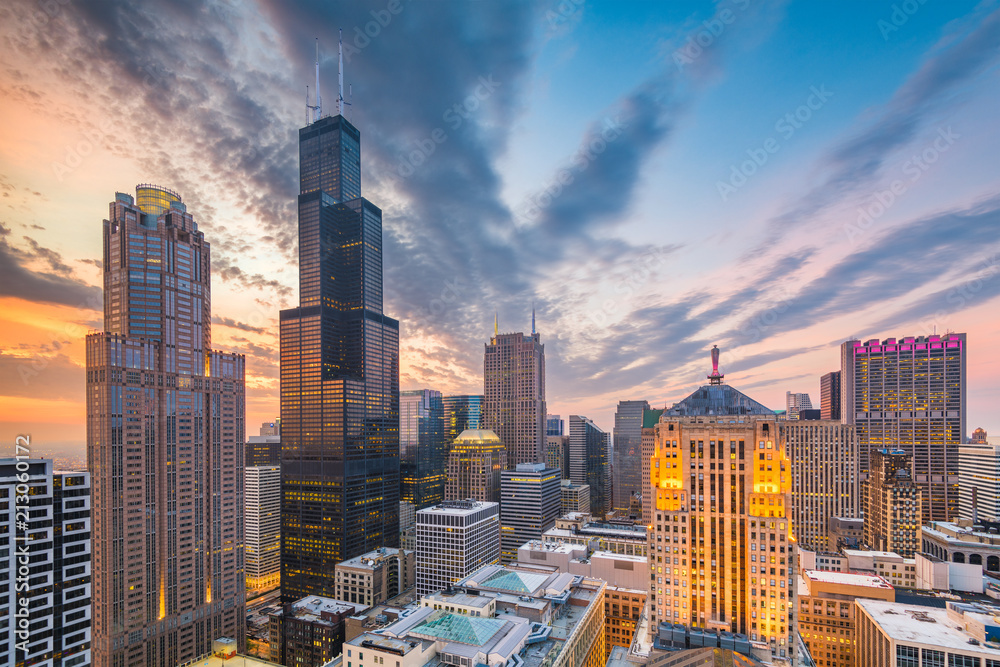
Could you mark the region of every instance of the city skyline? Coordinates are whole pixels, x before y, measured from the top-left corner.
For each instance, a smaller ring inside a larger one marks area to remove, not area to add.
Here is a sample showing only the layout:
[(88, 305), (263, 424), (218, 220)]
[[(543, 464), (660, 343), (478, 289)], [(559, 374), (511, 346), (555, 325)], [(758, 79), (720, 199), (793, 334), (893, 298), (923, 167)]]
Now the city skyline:
[[(467, 7), (344, 3), (321, 7), (263, 2), (185, 13), (128, 3), (101, 7), (54, 4), (37, 15), (33, 5), (15, 3), (2, 10), (12, 48), (4, 54), (0, 181), (4, 193), (0, 234), (2, 437), (31, 432), (40, 452), (84, 451), (84, 335), (101, 326), (100, 222), (110, 193), (151, 181), (177, 190), (213, 241), (213, 329), (218, 347), (247, 355), (247, 423), (256, 424), (278, 415), (278, 311), (296, 305), (295, 132), (303, 123), (304, 86), (313, 80), (314, 38), (320, 37), (324, 113), (335, 114), (336, 28), (343, 27), (350, 119), (367, 138), (363, 179), (385, 212), (386, 312), (401, 320), (401, 389), (432, 388), (447, 396), (482, 392), (481, 352), (498, 310), (499, 330), (529, 332), (532, 303), (546, 351), (547, 410), (554, 414), (585, 414), (610, 431), (618, 400), (648, 400), (653, 407), (670, 406), (701, 384), (705, 351), (718, 342), (727, 379), (777, 410), (787, 390), (819, 396), (819, 377), (837, 368), (841, 342), (962, 331), (969, 334), (968, 427), (1000, 433), (997, 413), (1000, 325), (994, 314), (1000, 287), (1000, 183), (990, 165), (1000, 143), (990, 124), (997, 100), (999, 10), (992, 3), (929, 3), (896, 25), (890, 4), (857, 4), (851, 11), (736, 1), (662, 6), (579, 3)], [(809, 43), (808, 55), (788, 63), (788, 50)], [(879, 62), (877, 71), (857, 74), (866, 62)]]

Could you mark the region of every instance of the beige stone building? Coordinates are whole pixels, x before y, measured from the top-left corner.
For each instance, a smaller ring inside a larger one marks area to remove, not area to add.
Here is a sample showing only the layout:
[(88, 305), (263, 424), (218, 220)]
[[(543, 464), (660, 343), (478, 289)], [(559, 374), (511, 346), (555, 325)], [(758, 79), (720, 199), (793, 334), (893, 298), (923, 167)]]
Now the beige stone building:
[(348, 602), (374, 606), (394, 597), (415, 586), (415, 552), (403, 549), (389, 548), (381, 548), (342, 562), (335, 566), (335, 581), (336, 599)]
[(904, 557), (912, 557), (919, 549), (920, 543), (919, 539), (921, 515), (921, 488), (913, 479), (911, 471), (911, 457), (900, 450), (878, 450), (871, 453), (871, 471), (865, 485), (863, 543), (869, 549), (895, 552)]
[(895, 590), (884, 578), (875, 575), (809, 570), (805, 570), (798, 580), (799, 631), (817, 667), (857, 667), (856, 608), (854, 601), (858, 598), (895, 601)]

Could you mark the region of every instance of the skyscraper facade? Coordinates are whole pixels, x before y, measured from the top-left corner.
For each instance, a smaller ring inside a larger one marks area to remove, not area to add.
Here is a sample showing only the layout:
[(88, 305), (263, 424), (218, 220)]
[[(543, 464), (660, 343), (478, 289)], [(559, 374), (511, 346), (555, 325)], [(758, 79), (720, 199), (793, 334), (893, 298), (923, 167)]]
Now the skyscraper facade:
[(857, 470), (857, 442), (853, 426), (830, 420), (796, 420), (778, 422), (780, 440), (784, 442), (791, 464), (792, 493), (795, 501), (790, 509), (791, 524), (799, 546), (816, 551), (837, 551), (836, 541), (829, 539), (830, 520), (834, 517), (851, 518), (860, 516), (859, 480)]
[(383, 314), (382, 265), (382, 212), (361, 195), (360, 132), (341, 115), (322, 117), (299, 130), (300, 193), (298, 197), (299, 247), (299, 307), (280, 312), (282, 480), (282, 597), (289, 602), (311, 594), (330, 597), (335, 594), (334, 565), (380, 546), (397, 546), (399, 537), (399, 322)]
[(976, 523), (981, 521), (1000, 522), (1000, 444), (976, 443), (967, 443), (959, 447), (960, 508), (959, 517), (969, 519)]
[(456, 395), (443, 397), (445, 440), (448, 445), (452, 444), (465, 430), (478, 430), (483, 429), (483, 407), (486, 398), (482, 395)]
[(824, 420), (842, 420), (840, 403), (841, 399), (841, 371), (833, 371), (822, 376), (820, 382), (820, 409), (821, 411), (820, 418)]
[[(0, 516), (0, 575), (5, 583), (0, 589), (0, 666), (53, 665), (88, 667), (92, 664), (91, 567), (91, 490), (89, 473), (53, 471), (52, 460), (18, 458), (0, 458), (0, 494), (6, 509)], [(30, 574), (25, 576), (29, 562), (30, 558)]]
[(247, 590), (275, 587), (280, 583), (281, 472), (280, 465), (263, 465), (245, 467), (245, 492), (246, 498), (245, 531), (246, 576)]
[(865, 485), (863, 543), (869, 549), (896, 553), (910, 559), (920, 546), (921, 488), (912, 480), (910, 456), (901, 450), (882, 449), (872, 452), (870, 474)]
[(655, 450), (651, 467), (651, 485), (654, 495), (649, 545), (651, 629), (666, 622), (745, 634), (771, 654), (767, 660), (795, 663), (797, 633), (795, 607), (796, 547), (791, 525), (791, 465), (773, 411), (722, 382), (723, 377), (718, 371), (718, 351), (714, 348), (711, 381), (663, 413), (655, 427)]
[(811, 399), (807, 393), (798, 393), (786, 392), (786, 419), (791, 420), (796, 420), (800, 418), (800, 411), (805, 410), (811, 410), (812, 406)]
[(177, 194), (159, 186), (139, 185), (135, 197), (118, 192), (103, 226), (104, 331), (87, 336), (87, 453), (93, 488), (93, 561), (94, 663), (120, 667), (128, 665), (173, 666), (211, 652), (213, 638), (234, 637), (241, 651), (245, 643), (244, 513), (245, 357), (211, 349), (210, 246)]
[(501, 492), (501, 474), (507, 467), (506, 458), (507, 452), (502, 442), (491, 430), (466, 430), (452, 444), (449, 456), (447, 480), (445, 492), (446, 500), (462, 500), (471, 499), (496, 503), (500, 504)]
[(655, 427), (665, 409), (650, 409), (643, 412), (643, 421), (641, 433), (641, 441), (642, 463), (641, 467), (642, 493), (642, 524), (649, 526), (652, 522), (652, 513), (654, 493), (650, 482), (651, 478), (651, 464), (655, 449)]
[(922, 489), (922, 522), (949, 520), (957, 516), (959, 504), (958, 451), (966, 432), (966, 335), (961, 333), (884, 340), (848, 341), (841, 346), (842, 373), (841, 386), (843, 422), (855, 425), (859, 443), (860, 472), (863, 478), (870, 472), (869, 459), (872, 452), (880, 449), (901, 450), (910, 456), (913, 479)]
[(566, 434), (564, 432), (565, 428), (565, 423), (563, 419), (561, 419), (560, 415), (546, 415), (546, 436), (562, 436)]
[(443, 403), (441, 393), (435, 390), (421, 389), (400, 392), (400, 452), (401, 500), (411, 502), (417, 510), (444, 501), (446, 471), (448, 454), (445, 439)]
[(416, 593), (421, 596), (444, 589), (467, 576), (484, 565), (499, 563), (500, 555), (499, 505), (491, 502), (463, 500), (459, 501), (446, 501), (442, 504), (418, 511), (416, 519)]
[(545, 461), (546, 426), (545, 377), (544, 346), (540, 342), (539, 333), (519, 333), (495, 334), (485, 346), (484, 361), (484, 385), (485, 403), (483, 428), (491, 430), (498, 435), (507, 448), (507, 466), (513, 470), (517, 464)]
[(501, 482), (501, 562), (505, 564), (517, 561), (517, 549), (528, 541), (541, 539), (543, 533), (553, 527), (561, 512), (561, 470), (546, 467), (545, 463), (521, 463), (513, 470), (503, 471)]
[(643, 487), (642, 478), (642, 428), (644, 412), (650, 409), (648, 401), (643, 400), (619, 401), (617, 408), (613, 433), (613, 509), (618, 512), (629, 513), (634, 494), (642, 494)]
[(569, 415), (569, 451), (570, 479), (577, 484), (590, 486), (591, 494), (591, 513), (602, 518), (611, 510), (611, 478), (607, 434), (590, 419), (584, 416)]

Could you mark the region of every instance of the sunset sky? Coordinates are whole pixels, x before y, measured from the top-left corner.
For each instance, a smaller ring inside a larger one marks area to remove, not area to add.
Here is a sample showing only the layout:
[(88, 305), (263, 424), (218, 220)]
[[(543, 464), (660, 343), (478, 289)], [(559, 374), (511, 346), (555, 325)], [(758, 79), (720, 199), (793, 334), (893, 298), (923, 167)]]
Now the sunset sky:
[(297, 304), (297, 130), (305, 121), (305, 86), (312, 87), (315, 38), (320, 38), (324, 112), (335, 112), (337, 28), (343, 28), (350, 119), (362, 133), (362, 191), (384, 211), (386, 313), (401, 319), (401, 387), (481, 394), (483, 349), (497, 311), (501, 331), (529, 330), (533, 303), (546, 352), (549, 413), (586, 415), (610, 431), (617, 401), (643, 398), (660, 407), (683, 398), (705, 380), (712, 344), (719, 344), (726, 381), (771, 407), (783, 409), (785, 391), (808, 392), (818, 405), (820, 374), (838, 369), (841, 341), (959, 331), (968, 333), (968, 427), (1000, 434), (1000, 7), (997, 2), (936, 1), (778, 2), (448, 2), (441, 0), (374, 0), (370, 2), (105, 2), (15, 0), (0, 7), (0, 439), (29, 433), (38, 452), (84, 451), (84, 335), (101, 327), (101, 225), (116, 191), (133, 192), (139, 182), (177, 190), (213, 248), (213, 346), (247, 354), (247, 435), (278, 414), (278, 310)]

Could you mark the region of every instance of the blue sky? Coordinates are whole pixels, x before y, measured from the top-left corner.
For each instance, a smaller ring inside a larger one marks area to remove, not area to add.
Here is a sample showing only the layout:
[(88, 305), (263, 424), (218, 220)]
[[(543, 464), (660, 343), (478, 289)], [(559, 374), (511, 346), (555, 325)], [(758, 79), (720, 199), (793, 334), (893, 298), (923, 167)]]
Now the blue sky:
[[(385, 210), (386, 311), (402, 321), (402, 387), (480, 393), (483, 347), (497, 310), (502, 331), (527, 329), (533, 301), (547, 355), (550, 412), (586, 414), (610, 429), (617, 400), (645, 398), (657, 406), (680, 400), (704, 379), (711, 344), (719, 344), (728, 381), (777, 409), (788, 390), (818, 395), (819, 375), (837, 368), (840, 341), (956, 331), (969, 333), (969, 432), (978, 425), (999, 433), (1000, 181), (996, 164), (1000, 11), (996, 2), (593, 2), (531, 3), (230, 1), (174, 2), (11, 3), (0, 10), (6, 44), (0, 67), (0, 213), (2, 438), (30, 431), (55, 448), (83, 446), (83, 334), (99, 326), (100, 224), (115, 193), (149, 181), (178, 190), (213, 245), (215, 345), (248, 354), (248, 428), (277, 414), (277, 311), (296, 303), (296, 129), (304, 122), (304, 85), (311, 84), (314, 38), (321, 38), (325, 109), (334, 98), (336, 28), (343, 27), (349, 55), (344, 77), (353, 89), (350, 117), (362, 132), (363, 194)], [(419, 152), (438, 128), (445, 138), (430, 154)], [(467, 109), (463, 117), (447, 114), (457, 103)]]

